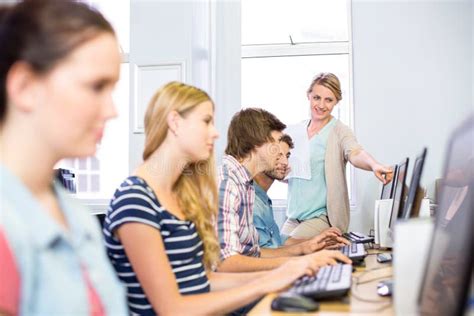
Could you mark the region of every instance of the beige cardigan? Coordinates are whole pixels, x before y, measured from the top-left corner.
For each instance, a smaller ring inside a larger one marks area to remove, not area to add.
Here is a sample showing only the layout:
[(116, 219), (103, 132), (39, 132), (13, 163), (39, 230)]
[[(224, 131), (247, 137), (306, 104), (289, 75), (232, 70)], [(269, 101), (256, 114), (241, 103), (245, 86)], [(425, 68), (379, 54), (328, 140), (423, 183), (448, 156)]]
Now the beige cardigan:
[[(330, 225), (337, 227), (343, 231), (347, 231), (349, 225), (350, 215), (350, 211), (349, 198), (346, 179), (346, 166), (350, 156), (361, 151), (362, 147), (357, 141), (355, 136), (351, 129), (337, 119), (328, 137), (325, 156), (325, 172), (327, 188), (327, 211)], [(292, 170), (288, 177), (296, 177), (306, 179), (310, 179), (311, 175), (309, 151), (309, 141), (306, 130), (309, 122), (310, 121), (306, 120), (296, 125), (289, 126), (285, 132), (291, 136), (295, 145), (290, 158), (290, 165)]]

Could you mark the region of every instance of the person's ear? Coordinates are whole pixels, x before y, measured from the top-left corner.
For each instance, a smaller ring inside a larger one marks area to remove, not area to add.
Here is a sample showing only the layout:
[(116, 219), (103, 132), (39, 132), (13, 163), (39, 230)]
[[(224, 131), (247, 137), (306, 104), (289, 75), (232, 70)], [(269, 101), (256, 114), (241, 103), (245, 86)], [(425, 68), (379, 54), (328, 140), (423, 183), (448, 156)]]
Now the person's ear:
[(6, 81), (6, 90), (8, 99), (16, 109), (22, 112), (31, 112), (38, 103), (38, 88), (37, 84), (38, 80), (38, 74), (34, 71), (30, 65), (25, 62), (16, 62), (10, 69), (7, 74)]
[(181, 115), (176, 111), (171, 111), (167, 116), (167, 122), (169, 129), (173, 135), (177, 136), (178, 135), (178, 131), (181, 119)]

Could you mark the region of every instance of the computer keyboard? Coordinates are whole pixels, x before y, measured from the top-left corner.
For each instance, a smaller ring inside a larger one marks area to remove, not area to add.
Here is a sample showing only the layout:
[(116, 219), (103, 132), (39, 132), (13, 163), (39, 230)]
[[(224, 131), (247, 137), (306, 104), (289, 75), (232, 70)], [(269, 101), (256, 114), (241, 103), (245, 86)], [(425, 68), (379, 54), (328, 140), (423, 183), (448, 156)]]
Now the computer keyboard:
[(321, 268), (316, 276), (304, 276), (296, 281), (288, 291), (288, 292), (292, 292), (317, 299), (339, 297), (345, 295), (351, 287), (352, 265), (348, 264), (336, 264), (338, 265), (326, 266)]
[(360, 233), (354, 232), (349, 232), (347, 233), (343, 233), (343, 237), (347, 239), (353, 243), (367, 243), (374, 242), (374, 237), (368, 236)]
[(367, 253), (366, 253), (364, 245), (360, 243), (351, 243), (351, 245), (347, 245), (340, 248), (339, 250), (353, 261), (359, 261), (363, 260), (366, 256)]

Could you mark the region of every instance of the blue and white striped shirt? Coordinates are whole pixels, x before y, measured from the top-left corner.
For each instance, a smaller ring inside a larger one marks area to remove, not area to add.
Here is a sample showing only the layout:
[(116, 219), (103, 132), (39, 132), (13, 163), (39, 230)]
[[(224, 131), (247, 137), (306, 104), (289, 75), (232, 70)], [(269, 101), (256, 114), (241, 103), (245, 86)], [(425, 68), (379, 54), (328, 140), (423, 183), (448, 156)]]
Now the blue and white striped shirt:
[(160, 232), (168, 259), (177, 281), (180, 293), (187, 294), (205, 293), (210, 291), (210, 286), (203, 263), (203, 245), (193, 222), (181, 220), (162, 207), (153, 191), (144, 180), (135, 176), (126, 179), (116, 191), (108, 209), (103, 231), (108, 255), (120, 279), (127, 286), (127, 295), (129, 308), (134, 313), (142, 315), (156, 315), (140, 284), (121, 243), (114, 235), (116, 229), (126, 223), (137, 222), (152, 226)]

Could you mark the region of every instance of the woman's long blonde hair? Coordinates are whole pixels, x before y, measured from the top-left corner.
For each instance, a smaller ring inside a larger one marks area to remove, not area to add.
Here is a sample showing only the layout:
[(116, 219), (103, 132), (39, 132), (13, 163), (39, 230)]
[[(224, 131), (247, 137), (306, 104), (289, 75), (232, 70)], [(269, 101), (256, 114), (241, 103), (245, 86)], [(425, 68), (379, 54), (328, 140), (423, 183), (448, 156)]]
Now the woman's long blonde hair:
[[(179, 204), (187, 220), (192, 221), (195, 225), (204, 247), (204, 264), (207, 269), (211, 269), (217, 264), (219, 257), (219, 247), (213, 223), (216, 219), (218, 200), (214, 157), (211, 155), (209, 159), (189, 164), (177, 180), (173, 189), (177, 194)], [(206, 92), (195, 87), (178, 82), (170, 82), (158, 90), (152, 98), (148, 106), (145, 116), (145, 147), (142, 159), (147, 160), (163, 142), (168, 132), (167, 115), (174, 110), (184, 117), (195, 107), (205, 101), (212, 101)]]

